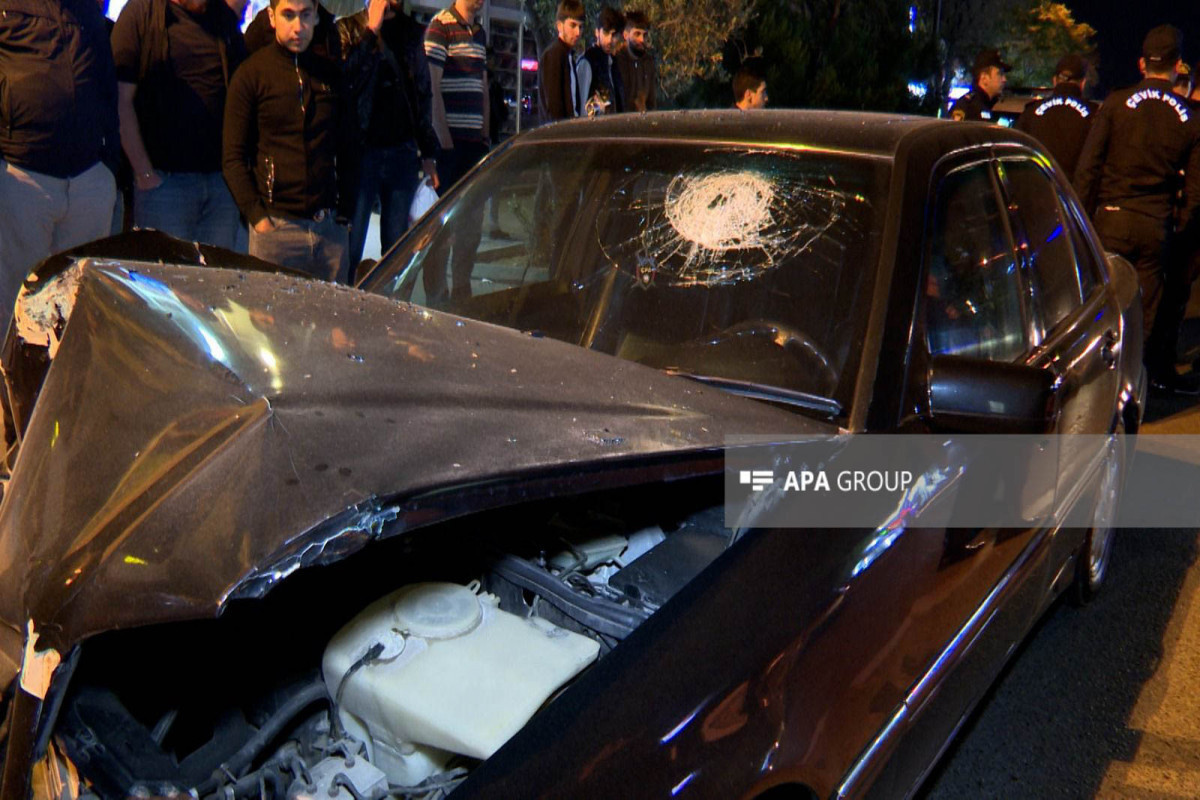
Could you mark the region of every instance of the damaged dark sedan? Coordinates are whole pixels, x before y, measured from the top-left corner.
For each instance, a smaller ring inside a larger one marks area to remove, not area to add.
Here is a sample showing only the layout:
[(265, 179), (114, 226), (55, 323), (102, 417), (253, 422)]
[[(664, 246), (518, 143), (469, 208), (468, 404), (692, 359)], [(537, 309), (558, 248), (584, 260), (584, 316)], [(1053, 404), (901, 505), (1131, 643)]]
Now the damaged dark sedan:
[(1069, 187), (1037, 144), (1016, 132), (912, 118), (821, 112), (647, 114), (553, 125), (516, 138), (439, 203), (354, 290), (262, 270), (245, 259), (144, 234), (82, 248), (43, 263), (24, 287), (4, 351), (10, 471), (0, 507), (0, 675), (4, 707), (2, 796), (453, 797), (893, 797), (912, 793), (1037, 617), (1064, 591), (1088, 599), (1107, 571), (1122, 451), (1106, 449), (1056, 498), (1084, 511), (1090, 526), (963, 530), (922, 527), (804, 530), (727, 525), (725, 444), (740, 436), (783, 441), (857, 433), (1008, 432), (1120, 434), (1138, 429), (1144, 396), (1137, 283), (1127, 263), (1106, 257)]

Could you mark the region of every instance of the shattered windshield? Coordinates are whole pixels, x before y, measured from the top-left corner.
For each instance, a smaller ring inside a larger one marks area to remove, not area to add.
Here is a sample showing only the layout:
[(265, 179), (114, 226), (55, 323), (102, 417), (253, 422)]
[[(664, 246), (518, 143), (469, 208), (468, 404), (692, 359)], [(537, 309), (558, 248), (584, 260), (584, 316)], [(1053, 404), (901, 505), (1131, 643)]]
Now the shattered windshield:
[(832, 399), (864, 328), (869, 284), (878, 256), (888, 162), (862, 155), (686, 142), (597, 141), (516, 145), (492, 161), (431, 218), (424, 220), (363, 285), (367, 290), (479, 320), (565, 341), (654, 367), (699, 377), (773, 388), (801, 395)]

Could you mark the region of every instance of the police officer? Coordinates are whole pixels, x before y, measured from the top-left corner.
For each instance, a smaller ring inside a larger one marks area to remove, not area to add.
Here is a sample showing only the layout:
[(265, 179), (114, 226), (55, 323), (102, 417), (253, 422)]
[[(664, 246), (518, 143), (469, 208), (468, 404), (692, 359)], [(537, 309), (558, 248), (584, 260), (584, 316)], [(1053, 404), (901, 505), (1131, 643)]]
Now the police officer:
[(1086, 82), (1087, 62), (1078, 54), (1071, 54), (1062, 58), (1056, 66), (1053, 91), (1048, 97), (1028, 102), (1017, 121), (1015, 127), (1033, 136), (1043, 143), (1069, 176), (1074, 174), (1084, 142), (1091, 127), (1098, 104), (1084, 99), (1083, 92)]
[[(1175, 27), (1165, 25), (1154, 28), (1146, 35), (1139, 65), (1145, 79), (1131, 88), (1113, 92), (1098, 111), (1081, 154), (1075, 178), (1076, 190), (1095, 222), (1096, 228), (1106, 248), (1127, 258), (1137, 270), (1143, 300), (1144, 362), (1155, 386), (1192, 393), (1200, 388), (1180, 381), (1175, 369), (1174, 339), (1177, 333), (1154, 328), (1155, 316), (1161, 302), (1168, 264), (1181, 269), (1196, 237), (1200, 205), (1200, 118), (1188, 102), (1172, 91), (1181, 52), (1181, 34)], [(1179, 187), (1181, 169), (1186, 172), (1185, 205), (1179, 216), (1179, 236), (1173, 239), (1173, 202)]]
[(1004, 62), (998, 50), (994, 49), (985, 49), (978, 54), (973, 64), (973, 88), (957, 100), (951, 108), (950, 118), (957, 121), (992, 120), (991, 110), (1000, 96), (1007, 81), (1006, 72), (1012, 69), (1011, 65)]

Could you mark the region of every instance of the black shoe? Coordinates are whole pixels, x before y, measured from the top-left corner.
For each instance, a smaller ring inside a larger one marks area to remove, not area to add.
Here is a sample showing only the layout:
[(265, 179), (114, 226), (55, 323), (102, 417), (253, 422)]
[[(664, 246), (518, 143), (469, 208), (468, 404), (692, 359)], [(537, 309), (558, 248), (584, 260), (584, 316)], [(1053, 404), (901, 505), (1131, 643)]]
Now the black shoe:
[(1163, 375), (1152, 376), (1150, 382), (1151, 388), (1158, 391), (1180, 395), (1193, 396), (1200, 396), (1200, 374), (1192, 373), (1181, 375), (1174, 373)]

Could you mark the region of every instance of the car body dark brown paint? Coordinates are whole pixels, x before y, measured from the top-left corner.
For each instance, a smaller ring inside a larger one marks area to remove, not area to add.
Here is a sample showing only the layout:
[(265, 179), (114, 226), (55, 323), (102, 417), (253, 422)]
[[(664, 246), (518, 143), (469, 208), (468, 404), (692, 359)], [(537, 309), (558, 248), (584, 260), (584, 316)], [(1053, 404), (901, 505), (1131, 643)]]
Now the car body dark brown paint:
[[(727, 434), (834, 431), (832, 427), (583, 350), (326, 284), (269, 274), (98, 261), (86, 265), (69, 324), (22, 439), (22, 457), (0, 507), (0, 544), (11, 556), (0, 575), (0, 615), (13, 629), (32, 618), (43, 632), (42, 644), (64, 650), (102, 630), (216, 614), (230, 596), (266, 590), (278, 571), (328, 559), (319, 552), (344, 534), (377, 535), (387, 520), (391, 533), (466, 512), (470, 490), (488, 484), (494, 505), (506, 483), (530, 483), (574, 465), (654, 459), (664, 472), (710, 471)], [(543, 482), (546, 491), (567, 489), (571, 476)], [(467, 489), (464, 499), (447, 497), (447, 488)], [(90, 477), (81, 482), (74, 465), (85, 464)]]
[[(514, 146), (564, 146), (588, 136), (664, 138), (844, 149), (893, 160), (881, 260), (873, 268), (872, 311), (841, 416), (822, 422), (569, 346), (321, 284), (249, 273), (95, 262), (87, 265), (74, 312), (22, 441), (22, 456), (0, 510), (0, 551), (13, 554), (0, 578), (3, 655), (16, 666), (21, 625), (30, 617), (63, 650), (107, 629), (218, 614), (231, 596), (258, 596), (296, 567), (335, 558), (383, 533), (399, 533), (518, 500), (720, 473), (717, 457), (726, 435), (932, 430), (929, 354), (922, 351), (922, 266), (930, 190), (945, 160), (1017, 152), (1045, 158), (1037, 143), (1014, 132), (871, 115), (767, 112), (761, 115), (671, 113), (551, 126), (520, 138)], [(897, 796), (912, 790), (1037, 616), (1069, 582), (1081, 531), (907, 531), (862, 568), (877, 531), (755, 531), (744, 536), (475, 770), (454, 796), (752, 796), (779, 784), (805, 788), (820, 796)], [(1059, 404), (1080, 419), (1140, 419), (1140, 340), (1121, 326), (1122, 357), (1101, 396), (1084, 391), (1096, 377), (1055, 381)], [(1103, 322), (1137, 313), (1136, 282), (1113, 262), (1096, 310)], [(1104, 342), (1104, 332), (1088, 328), (1066, 343), (1050, 338), (1026, 363), (1054, 371), (1056, 346), (1091, 353)], [(220, 331), (233, 307), (272, 318), (266, 340)], [(258, 346), (272, 347), (284, 388), (273, 387)], [(202, 321), (228, 358), (215, 358), (212, 343), (175, 316)], [(96, 470), (96, 487), (83, 486), (69, 468), (81, 462)], [(51, 504), (70, 487), (78, 496), (61, 515)], [(179, 306), (150, 308), (150, 295), (179, 299)], [(197, 514), (215, 496), (222, 509)]]

